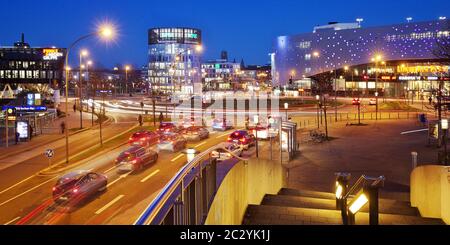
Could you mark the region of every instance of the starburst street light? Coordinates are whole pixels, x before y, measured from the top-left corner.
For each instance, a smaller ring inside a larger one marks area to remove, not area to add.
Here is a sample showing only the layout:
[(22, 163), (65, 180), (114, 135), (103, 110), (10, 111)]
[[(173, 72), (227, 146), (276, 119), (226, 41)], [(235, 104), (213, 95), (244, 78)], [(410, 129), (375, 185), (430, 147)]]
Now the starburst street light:
[[(68, 111), (68, 95), (69, 89), (68, 90), (69, 83), (68, 85), (69, 71), (68, 67), (69, 61), (69, 57), (71, 49), (78, 43), (83, 40), (92, 37), (97, 36), (106, 41), (111, 40), (115, 37), (116, 33), (115, 29), (113, 25), (108, 23), (105, 23), (98, 26), (97, 30), (91, 33), (81, 36), (69, 45), (66, 51), (65, 62), (66, 71), (65, 82), (65, 108), (66, 114)], [(66, 163), (70, 162), (69, 161), (69, 150), (68, 119), (67, 115), (64, 122), (65, 126), (65, 130), (66, 159)]]
[(406, 19), (408, 23), (412, 21), (414, 19), (411, 17), (407, 17)]

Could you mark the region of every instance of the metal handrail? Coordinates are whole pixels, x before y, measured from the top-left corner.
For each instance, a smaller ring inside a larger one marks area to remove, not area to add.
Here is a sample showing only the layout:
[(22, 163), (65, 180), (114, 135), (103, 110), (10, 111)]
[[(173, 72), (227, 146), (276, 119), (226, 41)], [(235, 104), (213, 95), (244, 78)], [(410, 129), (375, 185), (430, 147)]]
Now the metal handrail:
[(161, 191), (158, 195), (147, 207), (144, 211), (139, 217), (134, 224), (137, 225), (146, 225), (151, 223), (162, 209), (165, 205), (170, 196), (176, 191), (177, 187), (181, 184), (183, 180), (191, 171), (202, 163), (203, 158), (215, 150), (221, 149), (231, 154), (235, 158), (242, 161), (248, 161), (248, 158), (244, 158), (237, 156), (232, 152), (223, 147), (223, 144), (219, 144), (219, 145), (212, 147), (196, 156), (193, 160), (189, 162), (181, 169), (177, 173), (166, 185)]
[(362, 175), (357, 181), (350, 189), (343, 198), (344, 200), (348, 198), (356, 189), (358, 186), (366, 182), (367, 181), (372, 181), (374, 182), (370, 185), (374, 187), (375, 187), (380, 184), (385, 180), (385, 178), (384, 176), (380, 176), (377, 178), (371, 177), (364, 175)]

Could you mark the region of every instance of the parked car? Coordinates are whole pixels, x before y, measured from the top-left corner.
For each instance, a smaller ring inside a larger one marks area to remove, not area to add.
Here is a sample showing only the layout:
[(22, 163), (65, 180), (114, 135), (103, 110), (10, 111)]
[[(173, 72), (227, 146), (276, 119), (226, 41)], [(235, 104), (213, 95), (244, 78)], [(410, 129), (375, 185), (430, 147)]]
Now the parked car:
[[(258, 126), (256, 127), (250, 128), (250, 132), (256, 137), (256, 135), (258, 139), (269, 139), (277, 136), (278, 134), (278, 129), (270, 127)], [(257, 134), (256, 132), (257, 130)]]
[(194, 126), (196, 126), (196, 122), (194, 118), (185, 118), (181, 120), (180, 119), (178, 127), (182, 129), (184, 128), (184, 129)]
[(241, 145), (246, 149), (250, 148), (252, 146), (256, 145), (255, 136), (251, 134), (248, 133), (248, 131), (243, 130), (240, 130), (233, 132), (228, 138), (227, 142), (231, 143), (235, 143)]
[(226, 119), (214, 119), (212, 123), (212, 129), (215, 131), (225, 131), (229, 130), (233, 128), (233, 125), (231, 121)]
[(141, 170), (145, 167), (156, 162), (158, 158), (158, 153), (148, 148), (138, 146), (134, 146), (121, 153), (115, 161), (117, 168), (117, 172), (127, 172)]
[(181, 131), (181, 132), (186, 140), (189, 141), (199, 141), (205, 139), (209, 137), (209, 131), (204, 127), (192, 126)]
[(352, 101), (352, 105), (360, 105), (361, 103), (361, 102), (360, 98), (354, 98)]
[(75, 205), (88, 198), (102, 191), (106, 190), (107, 186), (107, 177), (101, 174), (93, 172), (83, 170), (79, 170), (67, 174), (58, 179), (56, 184), (52, 190), (53, 199), (56, 203), (63, 204)]
[(174, 132), (175, 134), (179, 130), (176, 124), (172, 122), (162, 122), (157, 130), (158, 133), (161, 134), (168, 132)]
[(149, 131), (141, 131), (134, 133), (129, 139), (129, 144), (135, 146), (149, 146), (153, 145), (157, 143), (159, 139), (159, 135), (157, 133)]
[(369, 105), (377, 105), (377, 103), (376, 99), (372, 98), (369, 100)]
[(185, 148), (187, 143), (187, 141), (182, 135), (175, 133), (166, 133), (161, 136), (161, 137), (157, 146), (158, 150), (161, 151), (166, 151), (177, 152)]
[[(233, 158), (233, 154), (235, 156), (241, 156), (244, 150), (244, 147), (241, 145), (234, 143), (226, 143), (224, 146), (224, 148), (228, 150), (229, 152), (226, 151), (222, 149), (218, 149), (212, 152), (212, 157), (217, 159), (217, 161), (225, 161), (230, 159)], [(228, 153), (231, 152), (232, 154)]]

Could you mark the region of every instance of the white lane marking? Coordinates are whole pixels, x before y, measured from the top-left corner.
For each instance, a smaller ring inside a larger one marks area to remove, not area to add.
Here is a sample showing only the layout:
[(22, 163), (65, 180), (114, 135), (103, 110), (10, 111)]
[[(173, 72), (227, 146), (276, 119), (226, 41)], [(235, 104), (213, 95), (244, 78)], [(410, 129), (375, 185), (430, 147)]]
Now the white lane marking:
[(230, 133), (225, 133), (227, 134), (223, 134), (221, 135), (216, 137), (216, 139), (222, 138), (222, 137), (230, 135)]
[(110, 202), (103, 207), (96, 211), (95, 214), (100, 214), (114, 204), (124, 197), (124, 195), (120, 195), (118, 196)]
[(22, 217), (19, 216), (10, 221), (4, 224), (5, 225), (9, 225), (13, 223)]
[(419, 129), (421, 130), (417, 130), (402, 132), (401, 135), (405, 135), (408, 134), (421, 132), (430, 130), (428, 129)]
[(207, 143), (206, 141), (204, 142), (199, 144), (194, 147), (195, 148), (199, 147)]
[(160, 172), (159, 168), (158, 170), (156, 170), (149, 175), (144, 178), (139, 182), (143, 183), (147, 181), (147, 180), (154, 176), (158, 173)]
[(175, 162), (176, 161), (185, 155), (183, 154), (181, 154), (171, 160), (171, 162)]
[(7, 191), (15, 187), (28, 180), (32, 178), (33, 177), (35, 176), (33, 175), (15, 184), (4, 190), (0, 192), (0, 194), (2, 194)]
[(0, 206), (2, 206), (7, 203), (11, 201), (32, 191), (49, 182), (54, 180), (54, 179), (58, 177), (59, 176), (56, 176), (52, 178), (32, 188), (20, 194), (5, 201), (1, 203), (0, 202)]
[(107, 188), (111, 186), (122, 179), (126, 178), (131, 172), (128, 173), (123, 175), (122, 175), (118, 178), (112, 182), (108, 184), (107, 183)]
[(111, 171), (117, 167), (118, 166), (113, 166), (113, 167), (109, 169), (104, 172), (105, 174)]

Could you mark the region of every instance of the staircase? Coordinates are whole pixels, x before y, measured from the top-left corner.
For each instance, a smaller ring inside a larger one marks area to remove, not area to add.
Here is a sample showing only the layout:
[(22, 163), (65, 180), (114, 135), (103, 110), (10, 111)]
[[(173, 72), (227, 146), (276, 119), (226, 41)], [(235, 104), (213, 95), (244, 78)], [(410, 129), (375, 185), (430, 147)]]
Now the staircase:
[[(334, 193), (290, 189), (282, 188), (277, 195), (266, 195), (260, 205), (248, 205), (246, 213), (243, 222), (244, 225), (341, 225), (343, 224), (340, 210), (336, 210), (336, 201)], [(416, 208), (411, 207), (409, 202), (390, 199), (379, 199), (379, 224), (384, 225), (444, 225), (445, 223), (439, 219), (422, 218)], [(368, 207), (364, 207), (355, 217), (356, 225), (369, 225), (369, 218)]]

